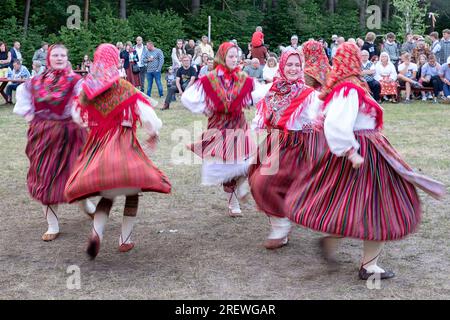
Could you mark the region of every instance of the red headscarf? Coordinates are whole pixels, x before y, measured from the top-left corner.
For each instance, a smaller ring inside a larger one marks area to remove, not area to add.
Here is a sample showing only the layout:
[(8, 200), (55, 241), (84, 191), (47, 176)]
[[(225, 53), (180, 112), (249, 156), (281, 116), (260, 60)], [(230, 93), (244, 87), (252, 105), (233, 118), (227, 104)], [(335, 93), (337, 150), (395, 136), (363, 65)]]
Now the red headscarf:
[(321, 43), (314, 40), (310, 40), (303, 44), (302, 50), (304, 55), (305, 61), (305, 68), (304, 72), (308, 75), (316, 80), (323, 86), (326, 82), (326, 77), (330, 69), (330, 65)]
[(294, 81), (288, 80), (284, 72), (287, 61), (291, 56), (297, 56), (301, 64), (302, 61), (301, 54), (295, 50), (288, 50), (283, 52), (280, 58), (278, 74), (275, 77), (271, 88), (264, 98), (259, 103), (263, 105), (257, 108), (262, 108), (264, 111), (266, 119), (266, 124), (273, 127), (284, 127), (291, 114), (295, 111), (302, 102), (313, 90), (304, 84), (304, 76), (302, 70), (299, 77)]
[(226, 65), (226, 56), (228, 52), (231, 48), (236, 48), (237, 50), (237, 47), (234, 43), (230, 42), (225, 42), (220, 45), (220, 46), (216, 54), (214, 63), (214, 67), (217, 71), (221, 71), (222, 72), (225, 79), (230, 80), (232, 79), (236, 81), (238, 78), (237, 74), (240, 70), (239, 66), (237, 65), (233, 70), (229, 69)]
[(357, 45), (353, 43), (345, 42), (339, 46), (333, 59), (333, 65), (327, 79), (326, 86), (323, 88), (319, 98), (325, 100), (322, 108), (326, 107), (333, 96), (335, 91), (345, 88), (344, 96), (348, 95), (351, 89), (354, 89), (358, 92), (360, 107), (364, 104), (364, 109), (359, 110), (367, 114), (374, 115), (376, 119), (376, 123), (377, 128), (382, 128), (383, 122), (383, 110), (379, 104), (372, 98), (367, 84), (362, 78), (361, 73), (362, 71), (361, 52)]
[(352, 83), (362, 88), (369, 93), (369, 89), (366, 83), (362, 78), (361, 73), (361, 52), (355, 43), (345, 42), (339, 46), (333, 59), (333, 65), (321, 94), (320, 97), (323, 101), (334, 88), (341, 83), (346, 82)]
[(65, 48), (64, 46), (56, 44), (51, 46), (48, 50), (47, 57), (47, 68), (44, 73), (35, 77), (31, 80), (33, 101), (36, 109), (36, 111), (47, 108), (53, 113), (60, 115), (62, 115), (65, 109), (65, 106), (75, 85), (81, 77), (74, 73), (68, 62), (64, 69), (57, 70), (53, 68), (50, 62), (50, 58), (52, 51), (56, 48)]
[(206, 106), (205, 113), (241, 114), (243, 108), (247, 106), (251, 103), (251, 93), (253, 90), (253, 79), (248, 77), (246, 73), (241, 72), (238, 65), (231, 70), (226, 65), (226, 58), (228, 51), (232, 48), (237, 48), (236, 45), (230, 42), (226, 42), (221, 44), (217, 52), (214, 63), (215, 69), (200, 79), (198, 85), (202, 85), (206, 95)]
[(115, 83), (119, 81), (120, 77), (118, 68), (119, 64), (119, 53), (117, 48), (111, 44), (100, 44), (94, 54), (94, 60), (89, 73), (86, 77), (83, 83), (83, 90), (89, 99), (91, 100), (107, 90)]

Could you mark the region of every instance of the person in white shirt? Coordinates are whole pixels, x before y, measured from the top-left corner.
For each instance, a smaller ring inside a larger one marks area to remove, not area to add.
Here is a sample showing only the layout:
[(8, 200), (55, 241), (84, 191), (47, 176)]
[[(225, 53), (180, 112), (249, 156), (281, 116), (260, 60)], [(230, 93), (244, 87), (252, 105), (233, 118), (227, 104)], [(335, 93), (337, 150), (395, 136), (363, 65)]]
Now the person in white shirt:
[(138, 60), (137, 65), (138, 65), (140, 69), (139, 76), (141, 85), (140, 88), (140, 92), (144, 92), (145, 81), (147, 72), (147, 69), (145, 63), (142, 58), (144, 54), (147, 49), (143, 44), (143, 39), (139, 35), (136, 39), (136, 44), (134, 48), (136, 51), (138, 58)]
[(400, 84), (405, 86), (406, 90), (406, 95), (404, 103), (410, 103), (411, 87), (421, 88), (422, 86), (416, 79), (415, 81), (418, 69), (416, 64), (411, 62), (411, 56), (408, 52), (404, 52), (401, 57), (402, 62), (398, 68), (398, 79), (400, 80)]
[(263, 69), (263, 78), (266, 83), (271, 83), (276, 75), (278, 70), (278, 63), (276, 58), (272, 56), (270, 57), (269, 57)]
[(380, 83), (381, 87), (380, 96), (387, 100), (391, 97), (391, 101), (394, 101), (393, 95), (398, 100), (397, 93), (397, 85), (398, 87), (397, 78), (397, 72), (393, 63), (390, 62), (390, 58), (388, 52), (382, 52), (380, 55), (380, 61), (376, 63), (375, 68), (375, 74), (374, 79)]

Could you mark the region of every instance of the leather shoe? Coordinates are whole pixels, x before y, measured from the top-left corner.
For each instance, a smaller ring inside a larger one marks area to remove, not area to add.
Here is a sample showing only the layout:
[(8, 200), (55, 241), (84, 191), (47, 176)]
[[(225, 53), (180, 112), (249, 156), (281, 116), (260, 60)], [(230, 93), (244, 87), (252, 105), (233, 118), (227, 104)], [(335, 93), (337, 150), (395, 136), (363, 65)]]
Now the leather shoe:
[[(391, 271), (386, 271), (382, 273), (377, 273), (377, 275), (373, 278), (377, 279), (379, 279), (381, 280), (393, 278), (395, 275), (395, 273)], [(375, 273), (369, 273), (366, 269), (362, 267), (359, 271), (359, 278), (362, 280), (367, 280), (371, 277), (375, 275)]]

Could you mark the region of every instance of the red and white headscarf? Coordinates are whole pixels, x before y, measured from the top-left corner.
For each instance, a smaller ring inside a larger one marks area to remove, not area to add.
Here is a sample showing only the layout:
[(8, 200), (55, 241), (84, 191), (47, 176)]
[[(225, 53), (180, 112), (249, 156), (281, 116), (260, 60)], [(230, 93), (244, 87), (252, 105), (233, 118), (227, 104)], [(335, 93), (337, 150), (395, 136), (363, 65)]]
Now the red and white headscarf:
[(284, 128), (292, 112), (295, 111), (302, 102), (313, 90), (313, 89), (305, 85), (304, 80), (303, 69), (298, 77), (295, 81), (288, 80), (284, 72), (287, 61), (291, 56), (297, 56), (301, 64), (302, 61), (301, 54), (296, 50), (288, 50), (283, 52), (280, 58), (278, 74), (275, 77), (271, 88), (264, 98), (258, 104), (258, 109), (263, 108), (265, 115), (266, 126)]
[(304, 72), (311, 77), (318, 81), (322, 86), (325, 85), (327, 75), (331, 68), (329, 63), (328, 58), (325, 53), (322, 45), (320, 42), (313, 40), (309, 40), (302, 45), (302, 51), (304, 55), (305, 61), (305, 68)]
[(383, 122), (383, 110), (381, 107), (371, 96), (369, 88), (367, 84), (362, 77), (362, 69), (361, 52), (357, 45), (349, 42), (345, 42), (339, 46), (333, 59), (333, 65), (331, 70), (327, 77), (326, 85), (323, 88), (319, 98), (324, 100), (323, 108), (325, 108), (331, 100), (335, 92), (344, 88), (345, 88), (344, 96), (348, 95), (351, 89), (355, 89), (359, 94), (360, 111), (369, 115), (374, 115), (376, 119), (377, 128), (382, 128)]
[(31, 79), (31, 88), (34, 104), (37, 112), (41, 109), (49, 109), (53, 113), (60, 115), (64, 114), (65, 106), (69, 99), (75, 85), (79, 81), (81, 77), (75, 73), (74, 73), (68, 62), (65, 68), (59, 70), (53, 69), (50, 60), (52, 51), (56, 48), (63, 48), (67, 50), (64, 46), (56, 44), (51, 46), (50, 47), (47, 54), (47, 68), (44, 73)]
[(118, 66), (119, 66), (119, 54), (118, 50), (114, 45), (105, 43), (98, 46), (94, 54), (94, 60), (89, 73), (85, 78), (83, 85), (83, 90), (89, 99), (91, 100), (107, 90), (115, 83), (119, 81), (120, 77)]

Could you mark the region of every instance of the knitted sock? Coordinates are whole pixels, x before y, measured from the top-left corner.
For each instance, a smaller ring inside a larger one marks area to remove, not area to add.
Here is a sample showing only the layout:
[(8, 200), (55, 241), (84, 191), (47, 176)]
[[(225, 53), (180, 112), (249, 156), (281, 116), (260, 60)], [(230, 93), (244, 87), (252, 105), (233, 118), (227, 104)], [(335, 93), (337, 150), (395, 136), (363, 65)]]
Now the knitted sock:
[(291, 229), (291, 223), (289, 219), (285, 217), (281, 218), (273, 216), (269, 216), (269, 222), (271, 226), (271, 231), (268, 237), (266, 238), (271, 239), (282, 239), (286, 237)]

